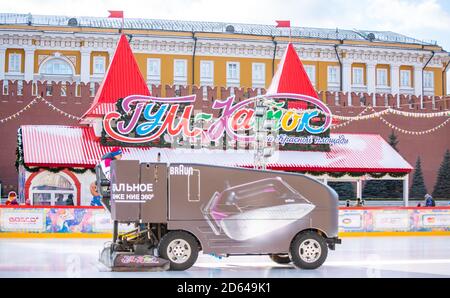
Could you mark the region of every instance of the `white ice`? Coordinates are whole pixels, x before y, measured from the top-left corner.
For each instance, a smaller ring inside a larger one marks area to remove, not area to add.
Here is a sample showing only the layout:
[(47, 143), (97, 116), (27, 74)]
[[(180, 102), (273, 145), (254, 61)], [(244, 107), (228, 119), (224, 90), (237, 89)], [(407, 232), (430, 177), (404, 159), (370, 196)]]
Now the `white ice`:
[(279, 265), (273, 262), (266, 256), (255, 256), (233, 257), (220, 260), (207, 255), (200, 255), (196, 265), (186, 272), (122, 273), (110, 272), (97, 261), (99, 253), (107, 239), (0, 239), (0, 278), (7, 277), (158, 277), (178, 278), (183, 277), (252, 278), (336, 277), (450, 277), (450, 237), (394, 237), (390, 238), (343, 238), (343, 245), (338, 245), (336, 251), (330, 251), (326, 263), (317, 270), (311, 271), (299, 270), (290, 265)]

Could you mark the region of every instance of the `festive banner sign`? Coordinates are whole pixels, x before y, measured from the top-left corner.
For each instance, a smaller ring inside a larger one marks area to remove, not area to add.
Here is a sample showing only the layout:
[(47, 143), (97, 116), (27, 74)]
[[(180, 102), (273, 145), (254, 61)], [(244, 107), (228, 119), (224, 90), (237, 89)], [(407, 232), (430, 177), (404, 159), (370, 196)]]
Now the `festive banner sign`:
[[(0, 232), (61, 233), (112, 233), (113, 225), (109, 212), (101, 208), (85, 208), (81, 207), (71, 208), (8, 208), (0, 208)], [(450, 232), (450, 207), (426, 208), (397, 208), (387, 207), (386, 209), (380, 208), (344, 208), (339, 211), (339, 232)], [(121, 233), (129, 232), (132, 227), (122, 223), (118, 228)]]
[[(124, 114), (117, 112), (111, 112), (104, 117), (103, 126), (107, 134), (112, 138), (120, 142), (134, 144), (150, 142), (158, 139), (165, 134), (173, 137), (181, 135), (188, 138), (205, 138), (210, 141), (217, 141), (226, 134), (232, 139), (236, 141), (251, 142), (255, 140), (255, 135), (247, 135), (243, 132), (255, 129), (255, 109), (251, 106), (255, 103), (255, 99), (250, 99), (236, 103), (233, 96), (223, 101), (217, 100), (213, 103), (212, 109), (219, 111), (220, 118), (214, 120), (213, 113), (200, 113), (194, 116), (194, 103), (196, 99), (196, 95), (172, 98), (162, 98), (134, 95), (123, 99), (121, 107)], [(332, 122), (332, 114), (328, 107), (320, 100), (308, 96), (292, 94), (278, 94), (264, 97), (269, 100), (280, 99), (293, 99), (309, 103), (315, 106), (315, 110), (305, 110), (300, 114), (293, 110), (284, 109), (285, 102), (275, 103), (267, 108), (266, 119), (275, 120), (275, 129), (287, 132), (301, 132), (305, 131), (312, 135), (318, 135), (328, 130)], [(314, 125), (312, 120), (321, 115), (325, 117), (324, 124), (320, 126)], [(207, 124), (209, 128), (205, 130), (201, 127), (197, 127), (193, 123)], [(131, 116), (130, 121), (127, 122), (120, 118), (125, 115)], [(130, 133), (136, 136), (130, 137)], [(139, 120), (144, 118), (145, 122)]]

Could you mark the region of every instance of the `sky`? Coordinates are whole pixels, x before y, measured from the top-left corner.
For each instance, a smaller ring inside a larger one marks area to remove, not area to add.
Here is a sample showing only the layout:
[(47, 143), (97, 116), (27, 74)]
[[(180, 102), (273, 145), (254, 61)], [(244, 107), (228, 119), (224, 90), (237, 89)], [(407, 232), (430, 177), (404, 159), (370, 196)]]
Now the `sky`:
[(1, 12), (80, 16), (91, 16), (104, 17), (108, 16), (108, 10), (123, 10), (128, 18), (147, 18), (202, 21), (217, 21), (262, 24), (275, 24), (275, 20), (291, 20), (293, 26), (328, 28), (393, 31), (424, 41), (437, 41), (445, 50), (450, 51), (450, 0), (225, 0), (78, 0), (0, 0)]

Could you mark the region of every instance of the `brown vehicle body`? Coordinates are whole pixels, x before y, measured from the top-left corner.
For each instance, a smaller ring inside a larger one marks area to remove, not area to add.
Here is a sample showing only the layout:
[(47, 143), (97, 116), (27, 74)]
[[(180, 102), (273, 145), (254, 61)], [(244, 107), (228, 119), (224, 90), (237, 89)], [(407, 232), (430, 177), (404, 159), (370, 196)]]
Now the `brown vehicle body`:
[(338, 242), (338, 196), (334, 190), (319, 181), (302, 175), (289, 173), (193, 164), (141, 164), (137, 161), (121, 161), (112, 161), (111, 170), (111, 214), (113, 221), (121, 223), (163, 224), (168, 231), (185, 231), (193, 235), (198, 240), (202, 253), (220, 255), (237, 255), (288, 254), (293, 240), (300, 232), (313, 231), (324, 237), (332, 250)]

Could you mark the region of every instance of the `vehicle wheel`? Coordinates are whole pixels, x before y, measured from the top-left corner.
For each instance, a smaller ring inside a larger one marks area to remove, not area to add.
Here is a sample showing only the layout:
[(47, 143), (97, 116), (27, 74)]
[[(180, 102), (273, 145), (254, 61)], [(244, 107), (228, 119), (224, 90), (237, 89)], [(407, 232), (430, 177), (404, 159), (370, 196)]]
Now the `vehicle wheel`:
[(179, 271), (186, 270), (193, 266), (196, 261), (198, 257), (199, 247), (197, 240), (190, 234), (186, 232), (180, 231), (174, 231), (168, 233), (162, 237), (158, 247), (159, 256), (170, 261), (170, 270)]
[(299, 234), (295, 237), (291, 244), (290, 251), (290, 257), (295, 266), (299, 268), (304, 269), (310, 270), (319, 268), (325, 261), (327, 257), (328, 252), (328, 248), (327, 244), (325, 240), (322, 236), (315, 232), (308, 232)]
[(287, 264), (291, 263), (291, 259), (290, 259), (289, 255), (272, 254), (270, 255), (269, 255), (272, 261), (279, 264)]

